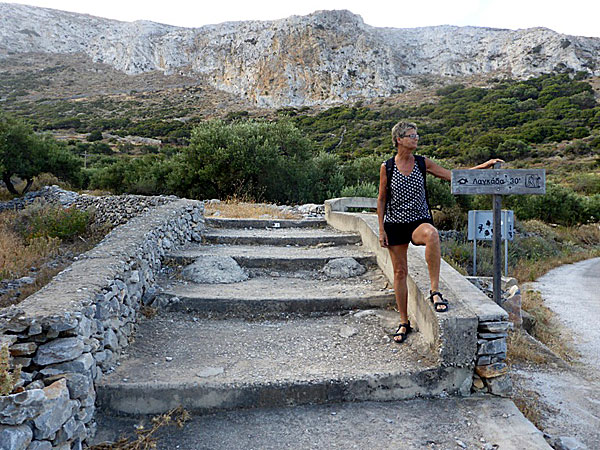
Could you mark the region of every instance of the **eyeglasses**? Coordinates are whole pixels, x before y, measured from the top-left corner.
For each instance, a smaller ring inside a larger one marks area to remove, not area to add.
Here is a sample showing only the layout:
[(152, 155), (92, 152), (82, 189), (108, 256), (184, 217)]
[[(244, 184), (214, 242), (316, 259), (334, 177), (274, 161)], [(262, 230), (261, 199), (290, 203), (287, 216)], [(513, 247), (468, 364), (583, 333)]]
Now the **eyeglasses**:
[(402, 137), (407, 137), (413, 139), (418, 139), (420, 136), (417, 134), (411, 134), (407, 135), (403, 135)]

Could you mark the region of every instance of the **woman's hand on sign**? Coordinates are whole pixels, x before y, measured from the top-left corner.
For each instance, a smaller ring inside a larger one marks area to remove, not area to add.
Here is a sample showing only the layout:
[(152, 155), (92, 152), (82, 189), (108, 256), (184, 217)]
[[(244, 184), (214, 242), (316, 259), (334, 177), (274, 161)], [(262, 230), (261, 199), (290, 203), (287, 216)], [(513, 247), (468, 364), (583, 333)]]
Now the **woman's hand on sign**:
[(477, 166), (470, 168), (473, 169), (486, 169), (492, 167), (497, 163), (502, 163), (505, 161), (504, 160), (497, 158), (493, 158)]

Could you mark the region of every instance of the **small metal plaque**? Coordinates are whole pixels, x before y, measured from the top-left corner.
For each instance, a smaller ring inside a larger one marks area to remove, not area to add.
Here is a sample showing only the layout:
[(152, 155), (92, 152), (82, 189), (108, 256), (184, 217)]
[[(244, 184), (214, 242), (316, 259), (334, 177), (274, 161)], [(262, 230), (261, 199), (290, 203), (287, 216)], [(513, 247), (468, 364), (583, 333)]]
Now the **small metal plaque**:
[[(470, 210), (468, 213), (468, 240), (492, 240), (493, 234), (493, 210)], [(501, 239), (512, 241), (514, 237), (514, 212), (511, 210), (501, 210)]]
[(451, 186), (452, 194), (497, 194), (501, 195), (516, 194), (545, 194), (546, 190), (545, 169), (476, 169), (470, 170), (452, 170)]

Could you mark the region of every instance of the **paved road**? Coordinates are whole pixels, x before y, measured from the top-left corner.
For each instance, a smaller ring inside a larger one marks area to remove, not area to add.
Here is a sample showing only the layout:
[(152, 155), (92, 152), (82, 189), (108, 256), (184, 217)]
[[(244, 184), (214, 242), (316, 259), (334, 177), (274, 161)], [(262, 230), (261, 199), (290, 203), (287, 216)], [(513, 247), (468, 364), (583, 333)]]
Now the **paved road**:
[(547, 306), (554, 311), (565, 325), (573, 334), (577, 350), (581, 353), (581, 362), (600, 370), (600, 327), (598, 321), (600, 314), (600, 257), (562, 266), (549, 272), (534, 283), (531, 283), (530, 287), (541, 292)]

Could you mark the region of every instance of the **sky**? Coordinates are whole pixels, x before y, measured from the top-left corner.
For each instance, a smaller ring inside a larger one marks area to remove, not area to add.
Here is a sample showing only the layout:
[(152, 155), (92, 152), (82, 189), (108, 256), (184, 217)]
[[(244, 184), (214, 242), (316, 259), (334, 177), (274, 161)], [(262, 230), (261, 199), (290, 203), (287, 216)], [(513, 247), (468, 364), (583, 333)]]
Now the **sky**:
[(567, 2), (548, 0), (429, 0), (392, 2), (385, 0), (305, 0), (298, 1), (274, 0), (226, 0), (222, 1), (164, 0), (14, 0), (7, 3), (19, 3), (93, 15), (122, 21), (149, 20), (165, 24), (187, 27), (197, 27), (229, 21), (281, 19), (293, 15), (306, 15), (318, 10), (346, 9), (361, 16), (366, 24), (378, 27), (408, 28), (438, 25), (476, 26), (515, 29), (535, 27), (545, 27), (564, 34), (600, 37), (600, 0), (571, 0)]

